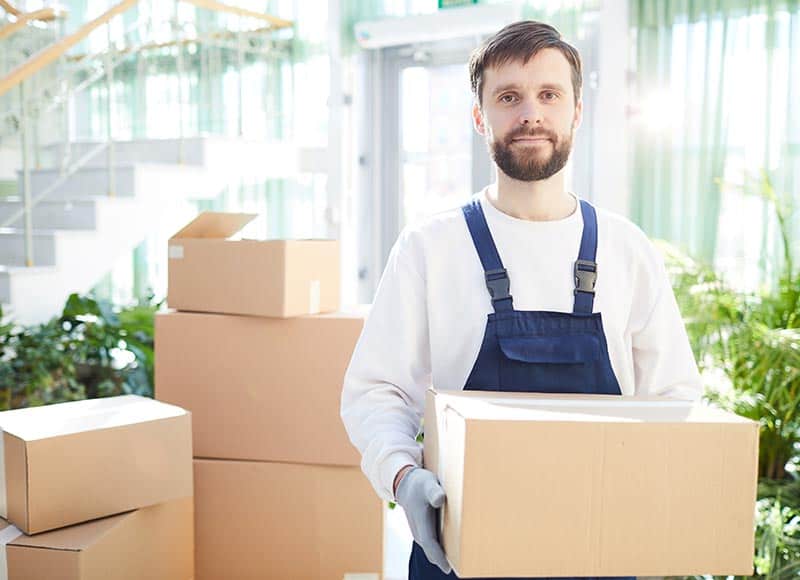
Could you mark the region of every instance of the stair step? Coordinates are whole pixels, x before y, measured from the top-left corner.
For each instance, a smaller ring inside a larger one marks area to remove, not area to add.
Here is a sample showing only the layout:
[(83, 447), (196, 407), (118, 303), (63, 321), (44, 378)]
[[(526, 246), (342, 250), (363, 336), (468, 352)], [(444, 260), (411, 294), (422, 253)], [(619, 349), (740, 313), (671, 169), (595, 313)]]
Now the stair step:
[[(181, 148), (182, 150), (182, 162), (186, 165), (201, 165), (205, 162), (204, 145), (207, 138), (185, 138), (182, 145), (178, 139), (149, 139), (125, 141), (115, 141), (114, 146), (114, 157), (116, 165), (124, 165), (136, 163), (168, 163), (177, 164), (181, 162)], [(54, 167), (60, 166), (66, 146), (62, 143), (54, 143), (43, 147), (43, 161), (46, 165)], [(103, 143), (98, 141), (78, 141), (70, 144), (70, 159), (74, 161), (80, 159)], [(104, 149), (87, 162), (87, 167), (103, 168), (107, 166), (108, 154)]]
[(35, 267), (24, 267), (24, 234), (20, 228), (0, 228), (0, 263), (4, 262), (8, 265), (0, 270), (0, 303), (13, 304), (13, 320), (20, 323), (31, 324), (45, 321), (59, 312), (70, 293), (88, 291), (122, 255), (133, 250), (154, 228), (160, 228), (168, 221), (168, 231), (175, 231), (181, 226), (158, 213), (165, 206), (154, 199), (138, 198), (96, 199), (96, 228), (92, 230), (38, 230), (33, 234)]
[[(96, 213), (97, 199), (87, 198), (78, 198), (73, 200), (42, 201), (33, 208), (32, 223), (35, 230), (51, 230), (94, 229), (96, 222)], [(23, 228), (25, 216), (21, 216), (12, 223), (6, 223), (9, 218), (23, 209), (24, 203), (20, 197), (11, 197), (4, 199), (0, 199), (0, 226)]]
[[(131, 198), (140, 196), (161, 198), (172, 195), (178, 192), (191, 198), (204, 199), (216, 197), (227, 182), (225, 176), (210, 174), (205, 168), (176, 165), (172, 164), (138, 163), (130, 165), (120, 165), (115, 167), (114, 188), (114, 198)], [(109, 187), (108, 170), (103, 167), (83, 167), (70, 176), (55, 189), (47, 193), (45, 200), (49, 201), (108, 197)], [(60, 179), (60, 171), (56, 169), (40, 169), (30, 172), (31, 188), (35, 198)], [(19, 191), (23, 192), (21, 173), (19, 179)]]
[[(150, 139), (114, 142), (114, 166), (121, 167), (134, 164), (168, 164), (180, 168), (198, 169), (203, 168), (229, 175), (238, 175), (264, 179), (290, 177), (295, 175), (302, 163), (310, 159), (320, 161), (305, 169), (314, 172), (325, 172), (327, 164), (327, 156), (324, 149), (299, 149), (294, 145), (283, 142), (251, 141), (239, 138), (217, 137), (194, 137), (184, 139), (182, 149), (179, 139)], [(62, 162), (64, 145), (57, 143), (44, 146), (41, 161), (43, 167), (59, 168)], [(95, 141), (72, 143), (70, 158), (73, 163), (103, 143)], [(107, 151), (101, 151), (88, 161), (84, 167), (104, 170), (108, 163)]]
[[(54, 266), (56, 262), (56, 254), (57, 238), (62, 238), (66, 236), (91, 236), (93, 232), (82, 230), (67, 231), (49, 230), (37, 230), (32, 233), (33, 253), (34, 265), (39, 266)], [(0, 228), (0, 265), (7, 266), (26, 266), (25, 241), (25, 234), (22, 228)]]

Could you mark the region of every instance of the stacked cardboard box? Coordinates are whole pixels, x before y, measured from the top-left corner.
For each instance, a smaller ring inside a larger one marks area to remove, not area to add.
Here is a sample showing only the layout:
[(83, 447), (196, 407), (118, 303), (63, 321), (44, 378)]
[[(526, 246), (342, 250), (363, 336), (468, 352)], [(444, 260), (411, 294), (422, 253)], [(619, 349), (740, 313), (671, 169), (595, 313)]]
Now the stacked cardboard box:
[(0, 413), (0, 577), (15, 580), (42, 578), (82, 580), (153, 578), (159, 580), (190, 580), (194, 577), (193, 548), (193, 483), (190, 416), (184, 409), (136, 396), (81, 401)]
[(359, 469), (359, 456), (350, 444), (338, 415), (343, 375), (363, 325), (364, 312), (340, 312), (339, 307), (339, 274), (338, 243), (330, 240), (228, 240), (254, 216), (235, 214), (204, 213), (170, 240), (168, 304), (175, 310), (156, 316), (156, 397), (187, 408), (193, 413), (197, 580), (284, 578), (340, 580), (346, 573), (380, 573), (382, 561), (382, 506)]

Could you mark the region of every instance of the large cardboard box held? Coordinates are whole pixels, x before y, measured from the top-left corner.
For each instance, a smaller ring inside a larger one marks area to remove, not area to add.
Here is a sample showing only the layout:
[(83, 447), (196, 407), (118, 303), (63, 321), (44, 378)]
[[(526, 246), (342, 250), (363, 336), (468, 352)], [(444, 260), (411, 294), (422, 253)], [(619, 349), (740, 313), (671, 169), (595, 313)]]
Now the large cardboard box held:
[(193, 498), (187, 497), (134, 511), (32, 536), (20, 535), (19, 530), (0, 519), (0, 537), (6, 544), (0, 548), (0, 579), (9, 580), (190, 580), (194, 577)]
[(445, 551), (457, 574), (463, 577), (616, 576), (752, 575), (753, 571), (754, 531), (758, 451), (758, 425), (754, 422), (703, 404), (659, 398), (642, 398), (605, 395), (487, 394), (430, 391), (427, 396), (425, 422), (425, 466), (436, 472), (446, 492), (441, 531)]
[(358, 466), (360, 458), (348, 439), (340, 417), (340, 400), (344, 374), (363, 325), (364, 309), (351, 313), (340, 313), (284, 319), (173, 312), (156, 315), (155, 327), (155, 386), (157, 399), (184, 407), (192, 412), (195, 457), (276, 461), (316, 464)]
[(256, 215), (204, 212), (169, 239), (168, 260), (168, 306), (181, 310), (277, 317), (286, 317), (336, 311), (339, 307), (340, 296), (339, 245), (336, 240), (228, 240)]
[(0, 515), (27, 534), (33, 534), (192, 495), (191, 417), (184, 409), (142, 397), (131, 395), (0, 412), (0, 430), (2, 437), (0, 448)]
[(287, 580), (340, 580), (348, 573), (381, 574), (383, 507), (359, 468), (195, 459), (196, 580), (262, 580), (268, 578)]

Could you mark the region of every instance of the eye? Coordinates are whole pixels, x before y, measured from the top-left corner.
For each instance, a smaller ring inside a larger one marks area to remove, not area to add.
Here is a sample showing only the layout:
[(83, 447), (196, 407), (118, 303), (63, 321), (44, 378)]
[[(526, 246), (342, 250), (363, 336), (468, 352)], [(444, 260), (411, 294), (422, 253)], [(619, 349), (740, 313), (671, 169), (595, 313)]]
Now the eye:
[(502, 102), (505, 103), (513, 103), (516, 98), (517, 97), (513, 94), (508, 93), (503, 95), (498, 99)]
[(541, 94), (544, 100), (549, 101), (553, 101), (557, 99), (559, 95), (555, 92), (551, 91), (547, 91)]

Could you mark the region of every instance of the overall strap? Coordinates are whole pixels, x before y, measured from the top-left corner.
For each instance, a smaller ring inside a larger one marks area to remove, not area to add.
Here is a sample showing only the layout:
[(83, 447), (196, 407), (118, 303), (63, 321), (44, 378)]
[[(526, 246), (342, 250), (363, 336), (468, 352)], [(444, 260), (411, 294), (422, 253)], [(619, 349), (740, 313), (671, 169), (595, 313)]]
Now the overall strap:
[(597, 247), (597, 219), (594, 207), (584, 200), (580, 200), (581, 211), (583, 218), (583, 230), (578, 259), (574, 265), (575, 288), (574, 293), (574, 314), (585, 315), (592, 315), (597, 275), (596, 253)]
[(510, 293), (510, 280), (501, 260), (487, 224), (484, 213), (479, 200), (476, 199), (461, 208), (463, 213), (471, 236), (485, 273), (486, 284), (491, 298), (493, 307), (496, 312), (513, 310), (513, 302)]

